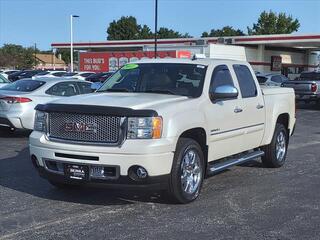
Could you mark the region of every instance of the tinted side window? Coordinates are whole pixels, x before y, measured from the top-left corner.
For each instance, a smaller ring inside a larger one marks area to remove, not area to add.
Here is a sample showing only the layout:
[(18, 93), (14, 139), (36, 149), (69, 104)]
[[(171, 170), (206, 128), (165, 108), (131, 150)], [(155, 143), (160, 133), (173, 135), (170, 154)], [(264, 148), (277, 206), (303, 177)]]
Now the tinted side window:
[(225, 65), (220, 65), (216, 67), (215, 68), (212, 75), (211, 82), (210, 90), (213, 91), (218, 87), (224, 85), (229, 85), (234, 86), (234, 84), (229, 70), (227, 66)]
[(91, 83), (81, 82), (83, 83), (77, 83), (79, 87), (80, 91), (80, 94), (85, 94), (94, 92), (93, 91), (91, 88)]
[(257, 76), (258, 82), (261, 84), (265, 83), (267, 80), (267, 78), (262, 76)]
[(271, 81), (279, 83), (282, 83), (283, 81), (282, 77), (279, 75), (275, 75), (277, 76), (273, 76), (271, 79)]
[(79, 94), (76, 87), (75, 83), (69, 82), (60, 82), (62, 83), (58, 83), (53, 86), (46, 91), (46, 94), (57, 96), (73, 96)]
[(257, 90), (255, 82), (253, 77), (249, 69), (246, 65), (233, 65), (234, 70), (236, 74), (239, 84), (242, 96), (242, 98), (248, 98), (257, 96)]

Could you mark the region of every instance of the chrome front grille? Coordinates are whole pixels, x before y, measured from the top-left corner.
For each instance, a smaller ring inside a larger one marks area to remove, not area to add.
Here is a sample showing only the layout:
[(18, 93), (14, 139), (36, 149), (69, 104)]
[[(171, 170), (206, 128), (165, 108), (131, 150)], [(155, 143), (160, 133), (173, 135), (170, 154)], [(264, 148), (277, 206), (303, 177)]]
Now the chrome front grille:
[(73, 113), (68, 113), (52, 112), (49, 113), (48, 126), (48, 136), (51, 140), (89, 143), (107, 144), (114, 145), (120, 144), (121, 138), (121, 117), (111, 116), (96, 115), (92, 115)]

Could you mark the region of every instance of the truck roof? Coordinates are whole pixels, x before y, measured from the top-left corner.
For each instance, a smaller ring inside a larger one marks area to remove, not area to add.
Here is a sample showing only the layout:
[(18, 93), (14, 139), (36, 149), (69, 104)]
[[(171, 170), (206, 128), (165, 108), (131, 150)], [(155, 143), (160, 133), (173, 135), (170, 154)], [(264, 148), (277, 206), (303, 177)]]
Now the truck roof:
[(194, 64), (208, 65), (212, 64), (221, 63), (242, 64), (246, 64), (248, 63), (244, 61), (225, 59), (209, 58), (190, 60), (192, 59), (185, 59), (169, 58), (165, 58), (163, 59), (143, 59), (136, 62), (134, 63), (175, 63)]

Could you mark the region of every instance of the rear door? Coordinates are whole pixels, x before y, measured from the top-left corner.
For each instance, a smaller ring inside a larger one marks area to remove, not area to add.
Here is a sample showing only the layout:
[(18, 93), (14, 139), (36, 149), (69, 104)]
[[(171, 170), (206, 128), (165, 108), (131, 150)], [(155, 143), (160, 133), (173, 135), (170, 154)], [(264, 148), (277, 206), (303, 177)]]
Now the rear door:
[[(210, 128), (209, 145), (209, 159), (210, 161), (222, 158), (234, 154), (238, 153), (243, 151), (243, 132), (241, 118), (242, 113), (237, 110), (242, 107), (240, 95), (237, 99), (233, 99), (213, 102), (208, 98), (208, 104), (205, 104), (206, 107), (205, 112), (208, 123), (208, 127)], [(215, 89), (219, 86), (226, 85), (230, 85), (238, 88), (237, 82), (232, 77), (230, 70), (230, 66), (226, 65), (219, 65), (214, 68), (211, 79), (210, 87), (211, 91)]]
[(233, 70), (239, 85), (241, 97), (242, 114), (241, 115), (240, 120), (242, 124), (242, 128), (244, 131), (243, 150), (249, 150), (260, 146), (261, 141), (263, 137), (265, 125), (265, 112), (264, 99), (260, 88), (257, 81), (253, 78), (253, 73), (247, 65), (243, 64), (233, 64)]
[(73, 81), (69, 81), (65, 82), (60, 82), (54, 85), (48, 89), (45, 93), (53, 97), (53, 98), (57, 98), (73, 96), (78, 95), (80, 94), (76, 81), (72, 82)]

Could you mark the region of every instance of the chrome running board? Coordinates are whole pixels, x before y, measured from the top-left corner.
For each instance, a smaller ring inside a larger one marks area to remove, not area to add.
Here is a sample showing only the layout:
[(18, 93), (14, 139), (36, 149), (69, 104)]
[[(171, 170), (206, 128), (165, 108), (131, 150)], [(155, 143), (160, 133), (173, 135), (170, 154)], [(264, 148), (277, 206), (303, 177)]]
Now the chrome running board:
[(258, 150), (253, 152), (241, 154), (239, 158), (234, 158), (228, 159), (224, 161), (216, 163), (215, 161), (210, 164), (209, 162), (208, 170), (208, 174), (213, 174), (224, 170), (236, 165), (242, 164), (246, 162), (250, 161), (256, 158), (260, 157), (264, 155), (264, 152), (260, 150)]

